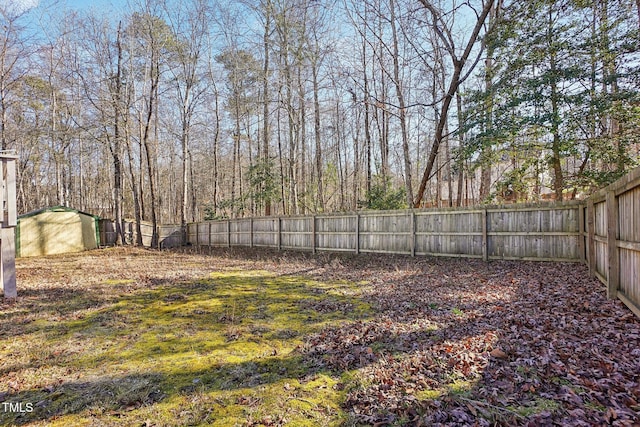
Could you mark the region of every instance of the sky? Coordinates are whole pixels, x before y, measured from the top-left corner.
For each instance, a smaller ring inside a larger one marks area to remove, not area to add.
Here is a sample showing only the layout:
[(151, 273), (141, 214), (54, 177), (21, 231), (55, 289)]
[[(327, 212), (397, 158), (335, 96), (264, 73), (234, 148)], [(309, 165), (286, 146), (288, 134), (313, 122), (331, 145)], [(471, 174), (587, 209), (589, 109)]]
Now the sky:
[(127, 0), (0, 0), (0, 8), (7, 9), (19, 14), (34, 8), (45, 8), (50, 6), (59, 7), (77, 10), (84, 10), (95, 9), (102, 12), (120, 11), (126, 8)]
[(34, 7), (38, 6), (40, 0), (0, 0), (0, 7), (6, 10), (8, 9), (17, 14), (24, 12)]
[(100, 11), (121, 10), (125, 8), (127, 4), (126, 0), (62, 0), (69, 8), (74, 9), (80, 10), (85, 9), (87, 10), (92, 8)]

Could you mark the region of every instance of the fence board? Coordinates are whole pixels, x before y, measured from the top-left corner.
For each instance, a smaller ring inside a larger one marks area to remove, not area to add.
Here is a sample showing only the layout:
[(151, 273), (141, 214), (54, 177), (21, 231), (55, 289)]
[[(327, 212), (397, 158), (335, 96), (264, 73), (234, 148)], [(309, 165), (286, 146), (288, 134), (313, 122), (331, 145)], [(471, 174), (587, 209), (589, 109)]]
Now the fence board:
[[(543, 206), (538, 209), (534, 206), (452, 210), (448, 209), (421, 211), (406, 210), (400, 211), (366, 211), (350, 214), (321, 215), (301, 217), (259, 218), (212, 222), (206, 226), (212, 230), (206, 237), (200, 227), (196, 226), (197, 234), (189, 232), (189, 237), (192, 241), (197, 237), (197, 243), (209, 242), (214, 246), (229, 243), (233, 246), (261, 246), (304, 250), (343, 251), (404, 254), (458, 256), (491, 259), (541, 259), (580, 260), (580, 205), (574, 203)], [(227, 232), (222, 228), (216, 223), (228, 226)]]
[(482, 223), (484, 211), (472, 210), (461, 210), (463, 211), (416, 212), (415, 225), (416, 254), (435, 254), (476, 257), (481, 256), (484, 245), (482, 237), (483, 228)]
[(299, 249), (303, 250), (312, 249), (312, 237), (313, 233), (312, 226), (313, 217), (290, 217), (290, 218), (281, 218), (281, 247), (291, 249)]
[(594, 204), (594, 219), (595, 231), (593, 244), (595, 249), (595, 272), (603, 277), (607, 277), (608, 265), (607, 246), (606, 242), (607, 232), (607, 218), (606, 203), (603, 201), (598, 203)]
[(630, 303), (640, 306), (640, 220), (640, 184), (638, 186), (623, 193), (618, 196), (618, 213), (617, 217), (619, 226), (617, 243), (619, 259), (618, 274), (619, 272), (619, 292), (628, 299)]
[(411, 222), (412, 218), (410, 213), (402, 211), (391, 214), (383, 215), (369, 215), (363, 214), (359, 215), (359, 226), (356, 234), (359, 234), (359, 249), (364, 252), (384, 252), (410, 254), (412, 253), (411, 244), (412, 237), (411, 232), (413, 228)]
[(623, 301), (636, 315), (640, 316), (640, 222), (638, 218), (640, 214), (640, 167), (632, 171), (614, 183), (592, 195), (587, 202), (586, 215), (589, 221), (593, 220), (595, 229), (593, 233), (589, 229), (587, 241), (590, 258), (592, 253), (594, 260), (589, 260), (590, 267), (594, 270), (596, 277), (606, 285), (608, 297), (616, 297)]
[(255, 218), (253, 222), (253, 232), (254, 240), (253, 245), (259, 247), (275, 247), (277, 244), (277, 218)]
[(228, 241), (229, 239), (228, 246), (251, 246), (251, 220), (248, 218), (244, 219), (229, 220)]
[(316, 216), (316, 228), (317, 250), (356, 251), (356, 239), (357, 217), (354, 215), (334, 215), (330, 216)]

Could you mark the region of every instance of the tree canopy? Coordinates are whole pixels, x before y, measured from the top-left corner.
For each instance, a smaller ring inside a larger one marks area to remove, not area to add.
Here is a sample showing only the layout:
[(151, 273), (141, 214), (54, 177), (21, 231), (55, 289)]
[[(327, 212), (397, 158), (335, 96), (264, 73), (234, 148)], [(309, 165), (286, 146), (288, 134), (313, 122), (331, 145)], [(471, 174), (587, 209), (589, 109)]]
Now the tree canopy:
[(456, 206), (478, 203), (584, 197), (640, 163), (640, 55), (640, 5), (626, 0), (476, 0), (462, 3), (422, 0), (257, 0), (232, 2), (141, 0), (120, 15), (100, 15), (98, 11), (47, 10), (45, 6), (22, 10), (0, 9), (0, 138), (3, 149), (16, 149), (20, 157), (18, 187), (19, 209), (22, 213), (47, 205), (67, 205), (108, 217), (179, 223), (211, 218), (403, 207)]

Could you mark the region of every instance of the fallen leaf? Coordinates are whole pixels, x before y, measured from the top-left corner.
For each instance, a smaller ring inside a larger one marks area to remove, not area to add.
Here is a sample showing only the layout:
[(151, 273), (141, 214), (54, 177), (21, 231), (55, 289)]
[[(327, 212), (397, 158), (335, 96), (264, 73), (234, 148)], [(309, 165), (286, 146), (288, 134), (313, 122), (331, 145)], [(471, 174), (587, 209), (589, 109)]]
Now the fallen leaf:
[(498, 359), (507, 359), (508, 357), (507, 353), (505, 353), (502, 349), (498, 348), (494, 348), (490, 353), (491, 356)]

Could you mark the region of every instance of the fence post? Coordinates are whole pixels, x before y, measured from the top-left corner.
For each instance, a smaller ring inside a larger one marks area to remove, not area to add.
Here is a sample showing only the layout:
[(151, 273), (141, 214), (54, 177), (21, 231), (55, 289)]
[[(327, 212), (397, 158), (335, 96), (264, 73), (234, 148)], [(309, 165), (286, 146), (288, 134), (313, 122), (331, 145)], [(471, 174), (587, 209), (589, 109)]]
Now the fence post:
[(488, 261), (488, 226), (487, 222), (488, 218), (488, 213), (485, 207), (482, 211), (482, 253), (483, 261)]
[(281, 219), (279, 216), (277, 219), (277, 249), (280, 250), (281, 250)]
[(591, 278), (595, 277), (596, 270), (595, 247), (595, 206), (594, 202), (592, 198), (590, 198), (587, 203), (587, 259), (589, 270), (589, 274)]
[(355, 253), (358, 254), (360, 253), (360, 215), (356, 213), (355, 237)]
[(231, 219), (227, 220), (227, 247), (231, 247)]
[(6, 160), (3, 162), (6, 175), (4, 177), (5, 181), (6, 201), (7, 216), (6, 220), (5, 227), (13, 227), (17, 226), (17, 216), (16, 193), (16, 159), (11, 160)]
[[(10, 202), (6, 199), (8, 188), (3, 185), (0, 189), (0, 224), (1, 222), (4, 226), (7, 222), (8, 211), (6, 217), (5, 212), (3, 208), (6, 200), (8, 206)], [(0, 164), (0, 179), (4, 176), (8, 161), (3, 158)]]
[(416, 248), (416, 218), (415, 211), (411, 209), (410, 218), (410, 225), (411, 229), (410, 240), (411, 238), (410, 244), (410, 248), (411, 256), (413, 257), (415, 256)]
[(16, 189), (16, 161), (14, 157), (3, 158), (1, 171), (4, 186), (2, 199), (7, 211), (5, 216), (4, 209), (0, 201), (0, 212), (2, 212), (2, 221), (0, 233), (0, 280), (2, 282), (4, 298), (13, 299), (17, 298), (16, 274), (15, 261), (16, 252), (15, 241), (15, 228), (17, 224)]
[[(200, 248), (200, 239), (199, 234), (200, 236), (199, 227), (200, 223), (197, 222), (192, 224), (195, 226), (196, 238), (196, 246), (199, 250)], [(187, 225), (187, 239), (188, 241), (189, 229), (189, 225)]]
[(253, 248), (254, 246), (254, 241), (253, 243), (254, 238), (253, 225), (254, 224), (253, 217), (251, 217), (250, 220), (250, 248)]
[(16, 274), (15, 261), (15, 227), (0, 228), (0, 258), (1, 262), (0, 269), (1, 280), (3, 284), (3, 288), (4, 298), (11, 299), (17, 298)]
[(578, 229), (579, 233), (578, 246), (580, 260), (584, 262), (586, 260), (585, 237), (584, 239), (585, 229), (585, 222), (584, 211), (585, 205), (582, 203), (578, 205)]
[(316, 252), (316, 217), (314, 214), (312, 217), (312, 253), (315, 254)]
[(607, 288), (607, 297), (613, 299), (617, 297), (617, 291), (619, 287), (619, 253), (617, 245), (618, 229), (618, 202), (614, 191), (607, 191), (606, 197), (607, 217), (607, 241), (608, 263)]

